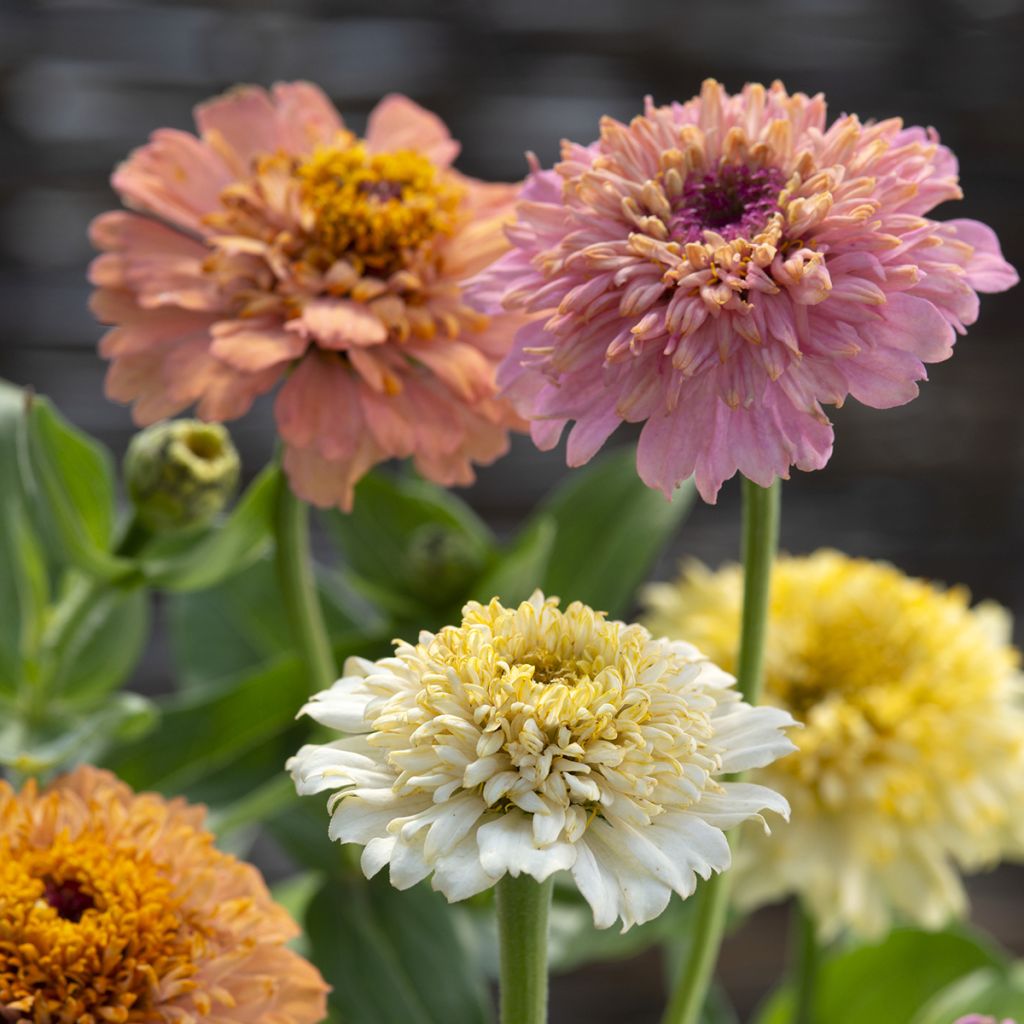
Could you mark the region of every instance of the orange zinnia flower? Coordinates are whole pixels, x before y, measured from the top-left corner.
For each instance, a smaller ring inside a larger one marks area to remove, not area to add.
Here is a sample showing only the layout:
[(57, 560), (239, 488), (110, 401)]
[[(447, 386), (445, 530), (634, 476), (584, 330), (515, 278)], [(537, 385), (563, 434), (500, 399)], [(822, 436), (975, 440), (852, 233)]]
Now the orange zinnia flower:
[(83, 766), (41, 793), (32, 781), (18, 794), (0, 780), (0, 1019), (50, 1024), (126, 1024), (130, 1022), (193, 1022), (199, 1018), (208, 1024), (317, 1024), (326, 1014), (326, 986), (315, 968), (283, 945), (299, 931), (285, 911), (273, 902), (257, 869), (215, 849), (212, 835), (202, 829), (204, 809), (151, 794), (137, 794), (109, 773)]
[(371, 113), (365, 139), (350, 132), (321, 90), (305, 82), (263, 88), (243, 87), (199, 106), (195, 114), (199, 135), (161, 128), (114, 173), (113, 187), (139, 213), (105, 212), (92, 225), (92, 240), (103, 253), (92, 264), (93, 308), (100, 321), (116, 326), (103, 339), (100, 352), (112, 362), (106, 384), (109, 398), (134, 404), (135, 420), (144, 425), (195, 404), (202, 419), (228, 420), (246, 413), (254, 398), (287, 377), (274, 406), (292, 488), (303, 498), (321, 506), (350, 507), (354, 483), (376, 462), (412, 456), (420, 473), (445, 486), (473, 481), (472, 463), (489, 462), (506, 451), (508, 428), (520, 422), (495, 395), (495, 366), (510, 346), (515, 320), (507, 314), (487, 317), (465, 306), (459, 282), (482, 269), (508, 247), (500, 226), (511, 217), (514, 186), (481, 183), (451, 168), (459, 147), (438, 118), (402, 96), (388, 96)]

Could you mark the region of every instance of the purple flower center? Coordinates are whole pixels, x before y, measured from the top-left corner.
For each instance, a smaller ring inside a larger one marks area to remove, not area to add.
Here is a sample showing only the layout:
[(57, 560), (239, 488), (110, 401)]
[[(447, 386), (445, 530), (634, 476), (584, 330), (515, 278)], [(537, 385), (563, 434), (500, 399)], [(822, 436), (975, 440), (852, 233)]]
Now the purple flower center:
[(683, 193), (675, 202), (669, 226), (673, 238), (680, 242), (700, 241), (704, 230), (713, 230), (729, 241), (738, 237), (751, 238), (763, 229), (778, 208), (778, 196), (786, 180), (784, 173), (776, 168), (751, 168), (741, 165), (722, 165), (714, 172), (701, 177), (691, 176), (685, 183)]
[(74, 879), (60, 882), (47, 877), (44, 881), (45, 887), (44, 898), (49, 905), (55, 909), (60, 917), (77, 924), (86, 911), (95, 907), (95, 902), (91, 896), (83, 890), (82, 884)]
[(362, 181), (357, 184), (358, 191), (374, 198), (381, 202), (385, 202), (402, 198), (404, 183), (382, 179), (377, 181)]

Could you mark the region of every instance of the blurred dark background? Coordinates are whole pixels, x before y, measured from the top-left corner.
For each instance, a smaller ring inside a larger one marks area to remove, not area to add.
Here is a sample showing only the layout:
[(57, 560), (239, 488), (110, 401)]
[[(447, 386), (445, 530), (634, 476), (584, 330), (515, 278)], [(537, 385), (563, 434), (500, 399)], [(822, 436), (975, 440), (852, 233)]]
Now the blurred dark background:
[[(966, 199), (941, 215), (977, 217), (996, 226), (1010, 262), (1024, 265), (1024, 0), (801, 0), (688, 4), (678, 0), (387, 0), (335, 3), (319, 0), (197, 0), (193, 3), (0, 0), (0, 375), (49, 394), (75, 423), (103, 439), (120, 457), (132, 430), (128, 412), (102, 398), (103, 366), (93, 350), (100, 332), (87, 311), (88, 221), (115, 201), (106, 181), (112, 166), (158, 126), (191, 127), (192, 104), (239, 81), (309, 78), (324, 86), (355, 129), (381, 94), (401, 90), (440, 114), (463, 144), (460, 169), (490, 179), (521, 177), (528, 147), (550, 164), (562, 136), (589, 142), (603, 113), (629, 119), (649, 92), (660, 102), (688, 98), (710, 74), (734, 90), (748, 80), (782, 79), (791, 90), (825, 91), (833, 111), (934, 125), (959, 156)], [(981, 318), (949, 362), (934, 367), (919, 399), (900, 409), (877, 413), (852, 404), (836, 413), (837, 452), (825, 471), (798, 475), (784, 490), (783, 546), (798, 553), (826, 544), (889, 560), (916, 574), (968, 585), (976, 596), (999, 599), (1021, 617), (1024, 603), (1024, 423), (1020, 405), (1023, 367), (1018, 292), (983, 299)], [(555, 1021), (654, 1021), (660, 1004), (660, 964), (651, 956), (556, 984)], [(564, 474), (561, 453), (540, 454), (521, 441), (510, 456), (482, 473), (469, 498), (498, 528), (512, 525)], [(722, 972), (741, 1004), (751, 1005), (778, 970), (782, 915), (757, 916), (730, 944)], [(664, 576), (684, 552), (715, 563), (737, 556), (738, 488), (727, 484), (717, 508), (698, 507), (659, 569)], [(1005, 869), (975, 884), (975, 916), (1019, 952), (1024, 952), (1022, 873)], [(267, 459), (272, 441), (268, 401), (233, 429), (251, 474)], [(150, 686), (169, 671), (158, 644), (141, 670)]]

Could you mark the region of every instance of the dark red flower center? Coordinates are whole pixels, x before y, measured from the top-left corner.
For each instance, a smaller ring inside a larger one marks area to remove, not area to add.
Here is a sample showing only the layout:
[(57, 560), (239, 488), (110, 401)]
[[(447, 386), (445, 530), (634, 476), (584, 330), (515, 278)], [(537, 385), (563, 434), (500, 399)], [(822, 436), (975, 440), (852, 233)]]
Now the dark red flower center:
[(686, 181), (682, 195), (674, 203), (674, 213), (669, 225), (672, 236), (676, 241), (685, 242), (701, 241), (703, 230), (713, 230), (729, 240), (739, 237), (751, 238), (762, 230), (778, 208), (778, 196), (785, 182), (785, 174), (777, 168), (750, 168), (743, 165), (722, 165), (714, 172), (700, 177), (692, 176)]
[(45, 885), (44, 898), (49, 905), (53, 907), (61, 918), (77, 923), (87, 910), (94, 908), (95, 903), (91, 895), (84, 891), (81, 883), (73, 879), (65, 881), (57, 881), (51, 878), (47, 878), (43, 880)]

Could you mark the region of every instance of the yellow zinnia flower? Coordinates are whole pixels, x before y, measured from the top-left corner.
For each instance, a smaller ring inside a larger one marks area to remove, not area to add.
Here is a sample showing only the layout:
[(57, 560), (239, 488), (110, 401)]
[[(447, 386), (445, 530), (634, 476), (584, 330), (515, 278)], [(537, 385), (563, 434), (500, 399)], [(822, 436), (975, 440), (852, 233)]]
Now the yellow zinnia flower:
[[(793, 893), (804, 901), (827, 939), (846, 927), (864, 936), (881, 934), (898, 917), (932, 928), (965, 911), (965, 898), (957, 869), (977, 869), (1024, 850), (1024, 715), (1020, 703), (1019, 653), (1009, 645), (1009, 617), (1003, 608), (988, 602), (971, 608), (966, 589), (947, 589), (906, 576), (893, 567), (824, 550), (807, 557), (782, 557), (773, 574), (765, 679), (765, 701), (790, 711), (806, 727), (792, 735), (799, 751), (755, 773), (755, 780), (786, 795), (792, 807), (792, 821), (767, 841), (752, 833), (743, 841), (734, 876), (737, 901), (747, 909)], [(726, 670), (734, 667), (743, 581), (737, 565), (714, 572), (693, 563), (674, 584), (651, 585), (646, 592), (649, 628), (673, 637), (684, 635)]]

